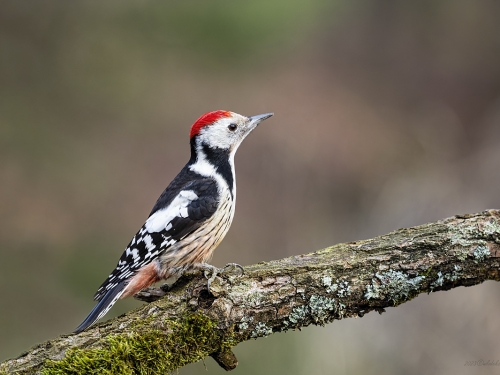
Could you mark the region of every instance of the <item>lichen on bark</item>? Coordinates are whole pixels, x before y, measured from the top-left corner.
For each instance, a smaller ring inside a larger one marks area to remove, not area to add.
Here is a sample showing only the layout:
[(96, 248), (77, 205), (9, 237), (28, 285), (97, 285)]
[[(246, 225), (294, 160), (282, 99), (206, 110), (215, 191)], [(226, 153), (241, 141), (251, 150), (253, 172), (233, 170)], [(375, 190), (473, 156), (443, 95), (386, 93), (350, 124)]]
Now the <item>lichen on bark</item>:
[(0, 373), (19, 373), (56, 374), (79, 373), (136, 374), (140, 373), (163, 374), (211, 355), (225, 370), (233, 369), (238, 363), (230, 348), (240, 342), (310, 325), (324, 325), (336, 319), (363, 315), (371, 311), (383, 312), (386, 307), (399, 305), (423, 293), (474, 285), (484, 281), (500, 279), (500, 211), (491, 210), (477, 214), (460, 216), (412, 228), (403, 229), (372, 239), (337, 245), (315, 252), (246, 267), (243, 276), (228, 273), (216, 278), (208, 292), (205, 278), (199, 273), (188, 274), (180, 278), (172, 288), (152, 289), (141, 292), (136, 298), (151, 302), (123, 316), (99, 324), (77, 335), (65, 335), (37, 346), (15, 359), (0, 364)]

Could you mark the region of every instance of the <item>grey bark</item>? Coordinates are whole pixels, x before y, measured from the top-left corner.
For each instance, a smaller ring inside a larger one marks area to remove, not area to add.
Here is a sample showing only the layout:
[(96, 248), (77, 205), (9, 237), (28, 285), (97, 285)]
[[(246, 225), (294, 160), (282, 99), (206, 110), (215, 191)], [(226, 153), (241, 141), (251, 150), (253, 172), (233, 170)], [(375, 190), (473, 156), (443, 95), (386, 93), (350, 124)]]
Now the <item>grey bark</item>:
[[(99, 354), (99, 364), (91, 355), (85, 368), (76, 369), (74, 373), (85, 373), (86, 368), (111, 370), (116, 364), (107, 363), (105, 353), (113, 350), (109, 338), (141, 339), (154, 331), (167, 340), (162, 348), (167, 351), (172, 350), (170, 338), (185, 343), (181, 358), (168, 359), (162, 368), (171, 370), (210, 355), (226, 370), (233, 369), (238, 362), (229, 348), (240, 342), (292, 329), (298, 329), (312, 324), (323, 325), (335, 320), (356, 316), (360, 317), (373, 310), (383, 312), (385, 307), (396, 306), (413, 298), (419, 294), (478, 284), (486, 280), (500, 280), (500, 210), (490, 210), (478, 214), (458, 216), (433, 223), (400, 230), (368, 240), (339, 244), (319, 251), (246, 267), (244, 275), (227, 272), (216, 278), (208, 292), (205, 278), (199, 272), (184, 276), (167, 292), (161, 289), (151, 289), (141, 292), (136, 298), (151, 302), (123, 316), (100, 324), (77, 335), (64, 335), (36, 346), (16, 359), (7, 361), (0, 365), (0, 373), (66, 373), (64, 369), (77, 366), (79, 356), (87, 358), (87, 354)], [(198, 326), (195, 333), (185, 329), (179, 338), (179, 329), (190, 316), (204, 317), (214, 324), (207, 332)], [(133, 373), (139, 371), (136, 362), (128, 362), (123, 365)], [(76, 360), (67, 360), (68, 353), (76, 348)], [(70, 367), (57, 367), (57, 363), (64, 363), (66, 358)], [(190, 335), (197, 335), (191, 342)], [(152, 367), (150, 373), (157, 371)]]

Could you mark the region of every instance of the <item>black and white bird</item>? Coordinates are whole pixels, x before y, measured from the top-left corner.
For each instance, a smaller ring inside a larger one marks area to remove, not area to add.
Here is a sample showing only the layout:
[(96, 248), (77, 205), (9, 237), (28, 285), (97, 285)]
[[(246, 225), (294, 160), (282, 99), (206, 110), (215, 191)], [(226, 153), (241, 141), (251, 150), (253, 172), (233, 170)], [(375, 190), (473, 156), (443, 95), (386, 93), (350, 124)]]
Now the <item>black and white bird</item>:
[(232, 112), (219, 110), (204, 114), (192, 125), (190, 135), (191, 158), (185, 166), (159, 197), (144, 225), (133, 238), (121, 256), (116, 267), (99, 288), (94, 297), (98, 303), (74, 333), (81, 332), (105, 315), (118, 299), (130, 296), (160, 280), (175, 276), (179, 276), (186, 270), (197, 267), (216, 269), (206, 263), (211, 259), (213, 252), (227, 233), (234, 216), (236, 196), (236, 183), (234, 161), (234, 156), (239, 146), (245, 138), (259, 123), (273, 115), (273, 112), (251, 117), (246, 117)]

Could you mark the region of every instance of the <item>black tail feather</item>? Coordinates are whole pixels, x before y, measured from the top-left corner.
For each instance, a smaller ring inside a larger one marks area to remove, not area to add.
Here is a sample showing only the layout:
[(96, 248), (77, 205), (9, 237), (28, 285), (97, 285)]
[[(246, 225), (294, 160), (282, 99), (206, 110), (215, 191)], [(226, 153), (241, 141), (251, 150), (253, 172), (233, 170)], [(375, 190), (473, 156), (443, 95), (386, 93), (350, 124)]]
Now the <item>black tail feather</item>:
[(107, 292), (92, 310), (82, 323), (75, 329), (74, 333), (80, 333), (106, 314), (119, 298), (123, 292), (126, 285), (125, 281), (122, 281), (112, 289)]

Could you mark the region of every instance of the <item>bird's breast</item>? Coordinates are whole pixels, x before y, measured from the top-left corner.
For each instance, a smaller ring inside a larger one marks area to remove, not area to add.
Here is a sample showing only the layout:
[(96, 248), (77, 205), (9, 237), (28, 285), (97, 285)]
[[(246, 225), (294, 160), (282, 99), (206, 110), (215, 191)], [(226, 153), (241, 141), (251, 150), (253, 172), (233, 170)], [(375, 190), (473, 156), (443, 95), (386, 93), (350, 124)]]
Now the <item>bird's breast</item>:
[(223, 239), (227, 233), (233, 220), (235, 204), (232, 195), (228, 189), (224, 189), (221, 193), (218, 207), (212, 216), (208, 219), (196, 230), (178, 242), (170, 249), (161, 256), (159, 262), (160, 266), (163, 270), (170, 269), (185, 269), (196, 263), (203, 263), (208, 262), (211, 258), (215, 249)]

